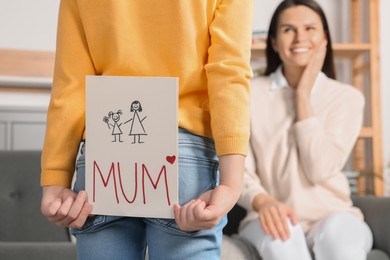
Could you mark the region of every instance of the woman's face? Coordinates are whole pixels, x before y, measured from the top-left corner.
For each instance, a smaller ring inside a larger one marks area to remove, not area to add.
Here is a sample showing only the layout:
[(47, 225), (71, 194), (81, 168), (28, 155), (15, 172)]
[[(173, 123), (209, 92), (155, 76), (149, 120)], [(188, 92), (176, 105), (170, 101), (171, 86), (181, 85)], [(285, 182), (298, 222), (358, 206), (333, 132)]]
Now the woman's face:
[(138, 102), (134, 102), (132, 105), (132, 109), (136, 111), (139, 109), (139, 103)]
[(272, 45), (274, 49), (279, 55), (284, 65), (284, 67), (289, 66), (299, 67), (303, 68), (307, 65), (313, 53), (322, 42), (326, 40), (326, 36), (320, 16), (310, 8), (302, 5), (298, 5), (287, 9), (282, 12), (279, 17), (277, 30), (276, 34), (276, 38), (272, 40)]

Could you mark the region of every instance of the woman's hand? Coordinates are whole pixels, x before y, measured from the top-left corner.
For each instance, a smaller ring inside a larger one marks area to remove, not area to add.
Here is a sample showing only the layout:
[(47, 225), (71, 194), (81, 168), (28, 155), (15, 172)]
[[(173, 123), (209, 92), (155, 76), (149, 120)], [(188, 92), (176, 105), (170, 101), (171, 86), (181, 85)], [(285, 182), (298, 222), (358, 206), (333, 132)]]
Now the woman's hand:
[(314, 84), (319, 72), (321, 72), (324, 63), (326, 52), (327, 44), (327, 40), (324, 40), (317, 48), (313, 50), (313, 53), (303, 73), (296, 89), (297, 95), (302, 95), (308, 97), (309, 97)]
[(300, 121), (308, 118), (312, 116), (312, 111), (310, 101), (310, 95), (316, 79), (318, 75), (321, 71), (324, 63), (326, 52), (327, 40), (323, 40), (325, 41), (316, 48), (314, 52), (301, 77), (297, 86), (296, 91), (297, 120)]
[(291, 208), (286, 205), (267, 195), (263, 194), (259, 194), (254, 198), (253, 205), (254, 209), (258, 212), (260, 223), (264, 231), (267, 235), (271, 235), (275, 240), (278, 239), (287, 240), (290, 236), (290, 230), (288, 226), (288, 218), (294, 226), (298, 223), (296, 214)]

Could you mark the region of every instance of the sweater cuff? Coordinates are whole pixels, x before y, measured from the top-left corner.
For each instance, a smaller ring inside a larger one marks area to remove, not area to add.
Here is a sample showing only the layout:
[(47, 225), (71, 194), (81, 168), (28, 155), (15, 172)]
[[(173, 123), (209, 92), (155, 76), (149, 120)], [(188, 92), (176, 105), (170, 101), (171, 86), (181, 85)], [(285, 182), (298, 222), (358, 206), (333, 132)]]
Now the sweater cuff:
[(246, 209), (248, 211), (253, 211), (253, 201), (256, 196), (260, 194), (267, 194), (268, 196), (268, 192), (265, 189), (260, 186), (256, 186), (256, 187), (249, 188), (244, 187), (244, 189), (249, 189), (244, 193), (242, 193), (238, 201), (238, 204), (242, 207)]
[(69, 188), (71, 187), (73, 176), (73, 174), (69, 174), (68, 172), (64, 171), (42, 171), (41, 176), (41, 186), (63, 186)]
[(246, 156), (248, 152), (249, 144), (249, 138), (222, 138), (220, 139), (215, 139), (215, 146), (217, 155), (219, 156), (231, 154), (240, 154)]

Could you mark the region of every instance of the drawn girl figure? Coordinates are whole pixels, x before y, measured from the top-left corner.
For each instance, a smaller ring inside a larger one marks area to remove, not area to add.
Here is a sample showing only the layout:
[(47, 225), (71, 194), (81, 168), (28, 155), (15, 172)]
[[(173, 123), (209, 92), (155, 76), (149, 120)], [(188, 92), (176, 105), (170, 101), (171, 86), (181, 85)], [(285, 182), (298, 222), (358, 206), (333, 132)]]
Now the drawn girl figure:
[[(108, 117), (106, 116), (104, 116), (103, 120), (107, 125), (109, 129), (111, 129), (110, 126), (112, 126), (112, 135), (114, 136), (114, 140), (111, 142), (117, 142), (117, 135), (120, 143), (124, 141), (121, 141), (121, 136), (122, 132), (120, 128), (120, 127), (122, 124), (123, 123), (118, 124), (118, 123), (120, 119), (120, 115), (122, 115), (122, 111), (120, 110), (119, 110), (115, 113), (111, 111), (108, 113)], [(114, 124), (109, 123), (109, 118), (111, 117), (114, 123)]]
[(138, 101), (133, 101), (130, 108), (130, 112), (133, 112), (133, 118), (129, 120), (124, 123), (125, 124), (129, 122), (131, 122), (131, 124), (129, 136), (134, 136), (134, 141), (131, 143), (136, 143), (137, 135), (138, 137), (138, 143), (144, 143), (141, 139), (141, 135), (147, 135), (147, 134), (142, 123), (146, 116), (145, 117), (141, 119), (138, 112), (142, 112), (142, 107), (140, 102)]

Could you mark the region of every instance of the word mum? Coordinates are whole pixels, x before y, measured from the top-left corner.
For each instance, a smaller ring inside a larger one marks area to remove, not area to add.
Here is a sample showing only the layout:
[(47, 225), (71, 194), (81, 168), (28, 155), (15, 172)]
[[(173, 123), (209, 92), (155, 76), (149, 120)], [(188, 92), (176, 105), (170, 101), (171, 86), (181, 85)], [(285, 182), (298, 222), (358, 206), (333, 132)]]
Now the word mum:
[[(112, 184), (113, 183), (116, 202), (118, 205), (120, 202), (118, 189), (127, 203), (132, 204), (137, 199), (138, 193), (138, 183), (139, 171), (138, 163), (135, 163), (134, 168), (134, 182), (130, 181), (133, 191), (130, 195), (124, 191), (129, 187), (126, 185), (124, 189), (124, 178), (121, 171), (121, 166), (119, 162), (116, 163), (112, 162), (109, 170), (108, 174), (104, 175), (101, 168), (95, 160), (93, 163), (93, 202), (97, 201), (96, 200), (96, 187), (97, 183), (101, 182), (106, 189), (111, 180)], [(169, 190), (167, 176), (167, 171), (165, 165), (162, 166), (159, 173), (156, 181), (154, 181), (147, 168), (145, 164), (141, 164), (141, 184), (143, 204), (147, 204), (146, 191), (146, 186), (149, 182), (155, 190), (156, 190), (161, 180), (161, 176), (165, 181), (161, 184), (165, 190), (166, 197), (167, 203), (170, 207), (171, 204), (169, 194)], [(100, 176), (100, 179), (96, 178)]]

